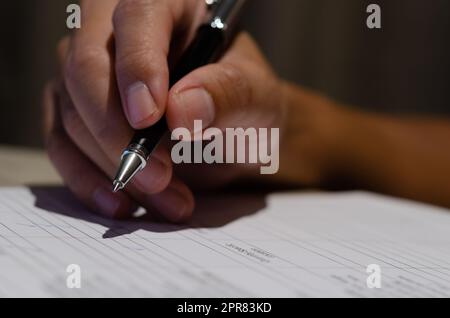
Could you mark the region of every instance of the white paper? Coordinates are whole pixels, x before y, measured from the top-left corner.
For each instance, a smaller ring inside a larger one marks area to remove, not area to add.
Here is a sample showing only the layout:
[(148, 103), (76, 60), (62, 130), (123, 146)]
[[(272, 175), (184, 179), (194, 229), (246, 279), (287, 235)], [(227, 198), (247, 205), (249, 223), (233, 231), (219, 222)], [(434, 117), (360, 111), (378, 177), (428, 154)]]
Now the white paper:
[[(343, 297), (450, 297), (450, 212), (444, 209), (363, 193), (329, 194), (312, 194), (234, 195), (201, 198), (192, 224), (185, 227), (153, 223), (142, 220), (115, 222), (98, 217), (85, 209), (64, 188), (2, 188), (0, 194), (0, 296), (127, 297)], [(377, 264), (381, 270), (381, 288), (369, 289), (367, 283), (367, 265)], [(80, 276), (81, 288), (67, 288), (67, 269), (70, 264), (77, 264), (81, 270)]]

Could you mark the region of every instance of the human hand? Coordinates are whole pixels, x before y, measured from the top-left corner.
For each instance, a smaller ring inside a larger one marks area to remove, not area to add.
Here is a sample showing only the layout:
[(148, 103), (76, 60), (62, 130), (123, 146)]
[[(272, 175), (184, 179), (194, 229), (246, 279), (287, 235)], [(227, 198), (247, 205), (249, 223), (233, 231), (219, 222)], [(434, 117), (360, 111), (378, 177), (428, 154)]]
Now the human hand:
[[(296, 126), (289, 118), (290, 105), (288, 95), (290, 91), (274, 74), (257, 47), (248, 35), (242, 33), (219, 62), (196, 70), (182, 79), (169, 90), (169, 69), (191, 38), (204, 13), (204, 2), (199, 0), (177, 1), (133, 0), (87, 0), (81, 3), (84, 18), (82, 28), (69, 39), (63, 39), (58, 48), (63, 71), (63, 81), (57, 85), (50, 85), (46, 95), (47, 123), (47, 146), (50, 157), (71, 190), (91, 208), (111, 217), (128, 217), (137, 204), (173, 222), (185, 221), (191, 214), (194, 206), (194, 198), (189, 188), (175, 177), (167, 143), (161, 145), (153, 154), (148, 165), (137, 177), (124, 193), (111, 194), (111, 178), (115, 173), (121, 153), (131, 138), (134, 129), (141, 129), (153, 125), (165, 115), (171, 129), (182, 127), (191, 128), (195, 120), (202, 120), (205, 127), (215, 126), (221, 129), (237, 127), (279, 127), (283, 132)], [(191, 185), (222, 185), (240, 178), (258, 178), (255, 166), (231, 165), (232, 166), (182, 167), (176, 171)], [(281, 139), (286, 146), (289, 139), (282, 132)], [(286, 168), (281, 168), (280, 175), (286, 175)], [(199, 183), (198, 173), (204, 176)], [(282, 146), (282, 155), (287, 149)]]

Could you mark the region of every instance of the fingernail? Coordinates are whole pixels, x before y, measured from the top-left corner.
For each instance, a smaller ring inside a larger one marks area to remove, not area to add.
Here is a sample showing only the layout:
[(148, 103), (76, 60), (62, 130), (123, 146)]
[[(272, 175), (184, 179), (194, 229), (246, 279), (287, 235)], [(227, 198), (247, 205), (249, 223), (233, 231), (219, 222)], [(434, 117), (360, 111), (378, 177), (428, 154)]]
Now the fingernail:
[[(159, 189), (163, 186), (166, 186), (161, 184), (167, 182), (170, 177), (169, 172), (169, 167), (156, 158), (152, 157), (149, 161), (149, 166), (137, 175), (135, 180), (138, 187), (144, 192), (150, 193), (155, 191), (155, 189)], [(151, 169), (148, 169), (150, 167), (151, 165)]]
[(173, 187), (170, 187), (160, 194), (151, 197), (151, 205), (155, 206), (166, 218), (174, 222), (182, 221), (186, 216), (188, 204), (187, 199), (184, 195)]
[(176, 102), (179, 103), (181, 113), (180, 115), (184, 117), (184, 123), (186, 128), (190, 129), (190, 131), (195, 133), (194, 125), (194, 121), (201, 120), (203, 128), (209, 127), (213, 122), (215, 118), (215, 108), (213, 99), (211, 95), (205, 90), (201, 88), (196, 88), (180, 92), (176, 96)]
[(102, 214), (110, 217), (114, 217), (118, 211), (121, 203), (119, 199), (112, 193), (110, 189), (99, 188), (93, 193), (93, 198), (96, 205)]
[(132, 126), (139, 126), (139, 124), (146, 120), (151, 116), (155, 114), (158, 110), (155, 102), (147, 86), (143, 82), (138, 82), (129, 87), (127, 94), (127, 103), (126, 105), (128, 118)]

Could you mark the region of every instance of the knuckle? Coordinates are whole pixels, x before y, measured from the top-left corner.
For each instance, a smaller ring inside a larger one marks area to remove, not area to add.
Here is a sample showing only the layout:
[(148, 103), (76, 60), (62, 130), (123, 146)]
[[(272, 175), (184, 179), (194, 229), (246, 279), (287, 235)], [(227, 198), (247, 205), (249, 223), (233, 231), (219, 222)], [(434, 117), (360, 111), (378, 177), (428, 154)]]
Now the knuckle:
[(140, 0), (120, 0), (115, 9), (113, 15), (113, 23), (114, 27), (119, 26), (123, 19), (129, 16), (135, 9), (136, 2)]
[(120, 24), (124, 22), (122, 21), (133, 16), (138, 12), (143, 12), (141, 11), (147, 9), (154, 5), (155, 1), (153, 0), (120, 0), (115, 9), (113, 15), (113, 24), (115, 28), (119, 26), (120, 28)]
[(116, 74), (118, 74), (119, 82), (130, 80), (133, 81), (136, 79), (147, 79), (158, 78), (162, 82), (169, 82), (169, 71), (167, 63), (163, 58), (160, 58), (159, 52), (155, 52), (155, 50), (142, 46), (133, 50), (130, 46), (125, 50), (128, 52), (122, 52), (120, 57), (118, 57), (116, 67)]
[(250, 104), (252, 97), (251, 86), (247, 78), (244, 74), (242, 70), (238, 67), (232, 64), (225, 63), (223, 64), (217, 64), (217, 84), (219, 88), (223, 95), (224, 101), (228, 106), (235, 108), (243, 108)]
[(145, 44), (143, 44), (138, 47), (134, 46), (129, 46), (121, 51), (117, 63), (116, 70), (120, 73), (134, 71), (140, 71), (145, 70), (150, 68), (152, 63), (152, 59), (148, 57), (153, 56), (152, 49), (145, 46)]
[(138, 75), (144, 78), (149, 78), (156, 75), (168, 77), (168, 68), (163, 54), (155, 49), (144, 43), (142, 43), (137, 46), (129, 46), (123, 50), (121, 52), (117, 59), (116, 70), (118, 74), (126, 74), (136, 76)]
[(92, 75), (108, 68), (109, 66), (109, 59), (105, 50), (100, 47), (94, 46), (87, 46), (81, 47), (75, 44), (66, 61), (64, 69), (65, 78), (68, 83), (76, 85), (84, 83), (92, 77)]

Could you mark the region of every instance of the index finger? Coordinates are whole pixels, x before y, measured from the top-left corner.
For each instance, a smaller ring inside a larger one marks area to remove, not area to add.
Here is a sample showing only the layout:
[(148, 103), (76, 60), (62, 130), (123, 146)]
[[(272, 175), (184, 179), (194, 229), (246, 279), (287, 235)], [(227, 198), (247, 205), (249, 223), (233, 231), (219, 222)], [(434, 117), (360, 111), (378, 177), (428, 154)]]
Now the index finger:
[(136, 129), (146, 128), (156, 123), (164, 114), (169, 85), (169, 75), (168, 56), (172, 41), (172, 35), (179, 25), (183, 27), (179, 29), (188, 29), (202, 12), (204, 1), (196, 0), (167, 0), (163, 1), (153, 0), (121, 0), (116, 8), (113, 19), (115, 40), (116, 66), (116, 74), (124, 111), (132, 127)]

